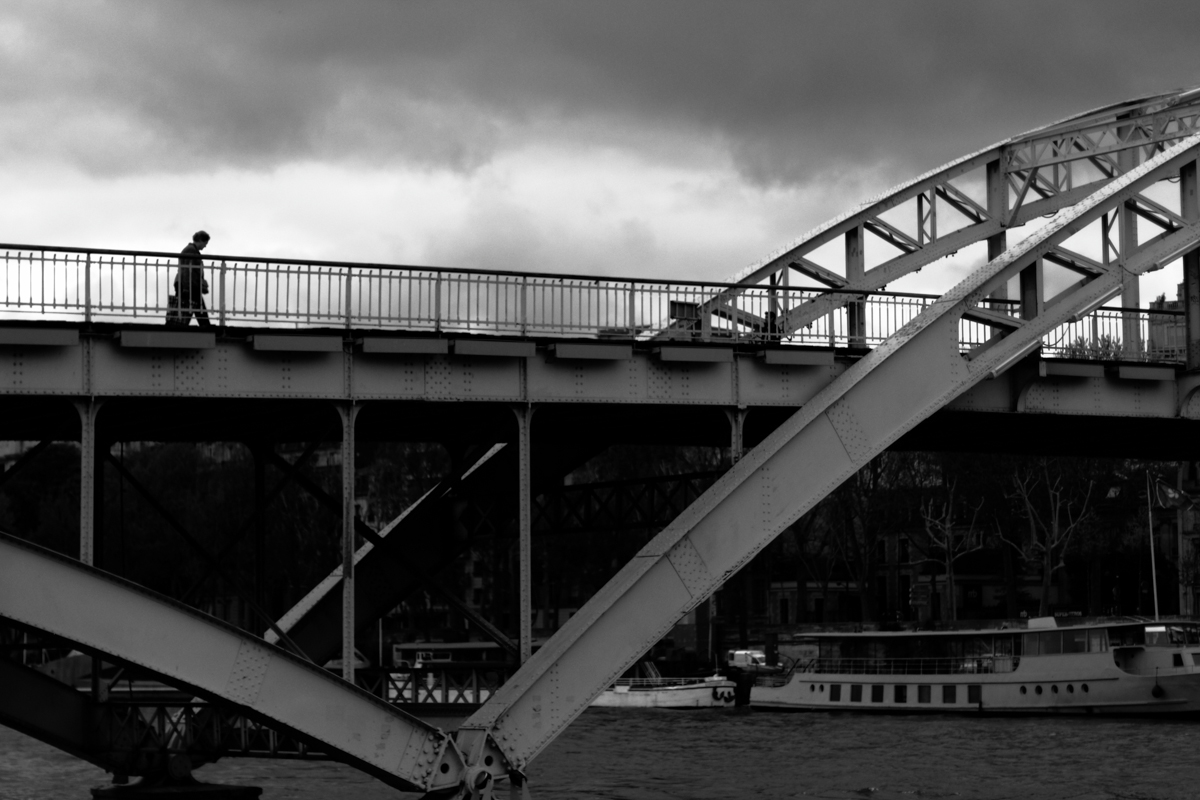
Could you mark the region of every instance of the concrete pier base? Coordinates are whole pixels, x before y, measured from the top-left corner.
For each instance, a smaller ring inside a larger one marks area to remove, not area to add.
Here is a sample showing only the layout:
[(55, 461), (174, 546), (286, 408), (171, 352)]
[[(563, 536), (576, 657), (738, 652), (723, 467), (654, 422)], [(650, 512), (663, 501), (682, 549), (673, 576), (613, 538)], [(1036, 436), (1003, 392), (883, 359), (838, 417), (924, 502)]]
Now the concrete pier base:
[(90, 795), (96, 800), (254, 800), (260, 797), (263, 790), (259, 787), (204, 783), (195, 780), (175, 781), (150, 781), (142, 780), (135, 784), (123, 785), (111, 785), (93, 788)]

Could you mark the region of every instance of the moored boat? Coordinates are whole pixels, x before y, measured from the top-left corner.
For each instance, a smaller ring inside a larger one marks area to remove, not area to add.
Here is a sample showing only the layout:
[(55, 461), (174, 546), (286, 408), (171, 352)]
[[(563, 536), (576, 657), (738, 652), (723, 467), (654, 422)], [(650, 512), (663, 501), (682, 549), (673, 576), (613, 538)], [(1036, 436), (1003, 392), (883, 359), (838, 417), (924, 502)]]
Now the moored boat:
[(790, 663), (778, 676), (760, 677), (750, 691), (750, 704), (757, 708), (863, 711), (1124, 714), (1179, 714), (1200, 712), (1200, 623), (1188, 621), (1095, 623), (1058, 627), (1052, 620), (1031, 620), (1029, 629), (938, 632), (883, 632), (810, 634), (792, 646)]
[(629, 708), (667, 708), (676, 709), (733, 707), (735, 699), (735, 683), (719, 675), (700, 678), (638, 678), (622, 679), (599, 695), (592, 703), (592, 707)]

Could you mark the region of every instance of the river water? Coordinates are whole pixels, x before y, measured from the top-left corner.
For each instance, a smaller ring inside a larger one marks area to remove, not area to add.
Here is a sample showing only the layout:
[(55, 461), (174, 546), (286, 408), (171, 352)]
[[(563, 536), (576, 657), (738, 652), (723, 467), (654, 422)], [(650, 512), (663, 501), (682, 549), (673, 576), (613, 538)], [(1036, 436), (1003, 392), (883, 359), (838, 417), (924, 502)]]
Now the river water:
[[(689, 711), (590, 709), (530, 765), (531, 787), (535, 800), (718, 800), (750, 798), (828, 798), (832, 800), (922, 800), (934, 798), (1103, 798), (1127, 800), (1171, 800), (1200, 797), (1200, 722), (1079, 718), (1001, 718), (973, 716), (890, 716), (809, 712), (789, 714), (733, 710)], [(411, 798), (344, 766), (331, 763), (229, 759), (204, 767), (195, 774), (202, 780), (262, 786), (265, 800), (365, 800)], [(0, 797), (4, 800), (89, 800), (88, 788), (108, 782), (104, 772), (0, 726)]]

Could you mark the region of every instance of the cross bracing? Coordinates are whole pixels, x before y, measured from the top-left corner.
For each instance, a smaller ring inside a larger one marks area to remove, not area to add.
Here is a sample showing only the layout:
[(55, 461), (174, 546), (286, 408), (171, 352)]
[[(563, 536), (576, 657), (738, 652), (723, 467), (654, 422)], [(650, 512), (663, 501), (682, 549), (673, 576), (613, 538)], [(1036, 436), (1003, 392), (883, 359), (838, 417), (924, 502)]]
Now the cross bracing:
[(1027, 318), (996, 325), (997, 335), (963, 355), (958, 345), (957, 324), (1010, 279), (1036, 270), (1046, 253), (1160, 179), (1182, 174), (1184, 189), (1194, 196), (1200, 135), (1193, 135), (1104, 186), (1025, 240), (992, 259), (835, 380), (737, 464), (647, 546), (549, 641), (462, 729), (470, 736), (495, 742), (513, 763), (526, 764), (604, 688), (670, 629), (671, 625), (732, 575), (773, 538), (899, 436), (976, 383), (1005, 372), (1033, 350), (1051, 328), (1097, 306), (1119, 291), (1123, 274), (1141, 274), (1192, 252), (1200, 243), (1200, 214), (1191, 207), (1186, 225), (1065, 292), (1049, 305), (1039, 296)]

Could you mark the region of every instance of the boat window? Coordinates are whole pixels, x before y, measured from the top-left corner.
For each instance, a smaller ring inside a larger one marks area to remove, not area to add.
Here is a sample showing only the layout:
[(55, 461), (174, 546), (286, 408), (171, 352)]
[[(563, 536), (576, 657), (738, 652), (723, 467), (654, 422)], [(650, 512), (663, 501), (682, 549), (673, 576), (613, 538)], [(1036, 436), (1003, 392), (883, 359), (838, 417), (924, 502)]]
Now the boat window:
[(884, 685), (871, 685), (871, 701), (874, 703), (881, 703), (884, 699)]
[(894, 703), (907, 703), (907, 686), (902, 684), (894, 685)]
[(841, 700), (841, 684), (831, 684), (829, 690), (829, 695), (830, 701), (837, 702)]
[(1087, 630), (1068, 630), (1062, 632), (1063, 653), (1082, 653), (1087, 651)]
[(1129, 625), (1115, 627), (1108, 629), (1109, 642), (1111, 648), (1134, 646), (1140, 646), (1145, 644), (1145, 634), (1144, 627), (1140, 625)]
[(968, 703), (975, 704), (979, 704), (982, 702), (981, 697), (981, 685), (968, 685)]
[(1088, 631), (1088, 652), (1103, 652), (1107, 649), (1106, 644), (1106, 631), (1103, 629), (1093, 629)]
[(1039, 633), (1038, 637), (1039, 641), (1039, 651), (1041, 655), (1050, 655), (1062, 653), (1062, 631), (1048, 631)]
[(1181, 653), (1172, 653), (1173, 661), (1173, 667), (1183, 667), (1184, 665), (1182, 655)]
[(942, 688), (942, 704), (956, 704), (956, 686), (952, 685), (944, 685)]
[(918, 685), (918, 703), (931, 703), (931, 685)]
[(852, 702), (862, 702), (862, 693), (863, 686), (859, 684), (851, 685), (850, 700)]
[(994, 653), (996, 656), (1007, 657), (1013, 655), (1013, 641), (1014, 637), (1010, 636), (996, 636), (994, 639)]
[(1027, 633), (1022, 636), (1022, 654), (1026, 656), (1035, 656), (1040, 654), (1038, 634), (1034, 633)]
[(1150, 625), (1145, 627), (1145, 644), (1149, 647), (1165, 647), (1171, 645), (1166, 625)]

